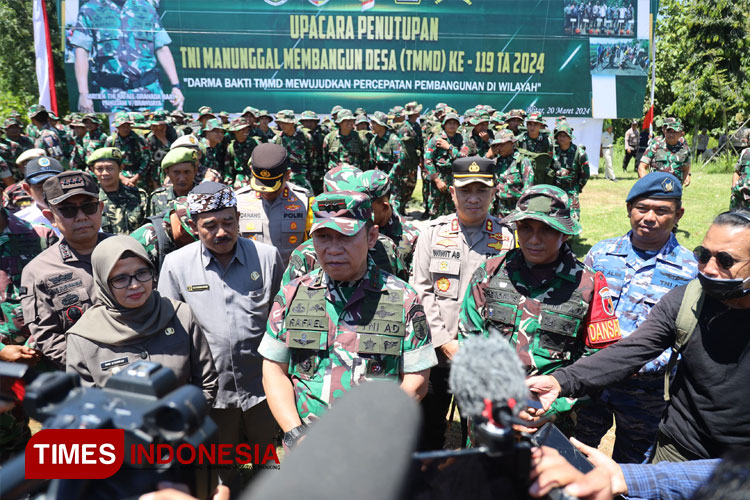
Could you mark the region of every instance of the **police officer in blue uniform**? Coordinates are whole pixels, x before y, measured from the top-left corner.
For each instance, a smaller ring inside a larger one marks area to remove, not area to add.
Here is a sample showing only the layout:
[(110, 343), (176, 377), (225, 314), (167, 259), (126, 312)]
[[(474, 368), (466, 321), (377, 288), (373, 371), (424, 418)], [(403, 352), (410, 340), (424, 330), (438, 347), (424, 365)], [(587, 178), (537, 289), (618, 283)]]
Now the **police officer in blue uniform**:
[[(671, 289), (686, 284), (697, 275), (697, 262), (692, 252), (679, 244), (672, 230), (685, 212), (681, 202), (682, 184), (674, 175), (664, 172), (654, 172), (643, 177), (634, 184), (626, 200), (631, 231), (620, 237), (601, 241), (593, 246), (585, 258), (585, 264), (605, 274), (623, 338), (629, 336), (645, 319), (652, 307)], [(597, 446), (601, 438), (611, 426), (613, 414), (616, 421), (616, 440), (612, 458), (619, 463), (638, 463), (643, 461), (656, 436), (659, 422), (666, 404), (663, 398), (665, 369), (670, 355), (668, 350), (641, 368), (637, 375), (607, 388), (598, 397), (594, 404), (579, 411), (576, 435), (578, 439), (592, 446)]]

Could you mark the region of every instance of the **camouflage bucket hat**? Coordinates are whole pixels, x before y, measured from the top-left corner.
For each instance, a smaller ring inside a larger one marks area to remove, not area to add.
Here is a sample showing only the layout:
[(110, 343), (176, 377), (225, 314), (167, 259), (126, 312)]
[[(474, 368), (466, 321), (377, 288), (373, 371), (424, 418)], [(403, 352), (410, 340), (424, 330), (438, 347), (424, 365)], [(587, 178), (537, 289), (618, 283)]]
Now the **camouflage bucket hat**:
[(306, 110), (301, 113), (300, 120), (315, 120), (319, 122), (321, 120), (320, 119), (315, 112), (310, 110)]
[(358, 179), (363, 173), (361, 170), (350, 165), (341, 165), (331, 169), (324, 175), (323, 184), (323, 189), (324, 193), (340, 191), (358, 191), (359, 182)]
[(277, 123), (286, 123), (295, 124), (296, 120), (295, 114), (293, 110), (281, 110), (276, 113), (274, 120)]
[(449, 120), (454, 120), (460, 124), (460, 120), (458, 114), (451, 112), (446, 114), (442, 121), (442, 122), (443, 128)]
[(47, 114), (48, 117), (50, 115), (44, 106), (40, 104), (35, 104), (31, 106), (30, 106), (28, 110), (27, 115), (29, 118), (35, 117), (40, 114), (43, 113)]
[(404, 106), (405, 111), (410, 115), (413, 114), (417, 114), (421, 112), (423, 108), (422, 104), (419, 104), (415, 101), (411, 101)]
[(363, 115), (357, 115), (355, 119), (355, 124), (365, 123), (369, 125), (370, 120), (369, 120), (367, 116)]
[(120, 166), (122, 163), (122, 152), (120, 149), (112, 147), (106, 147), (104, 148), (100, 148), (94, 151), (89, 157), (86, 162), (88, 166), (92, 166), (98, 161), (109, 160), (117, 162)]
[(483, 113), (476, 113), (470, 118), (469, 123), (473, 126), (479, 125), (480, 123), (485, 122), (489, 123), (489, 117), (486, 113), (482, 112)]
[(211, 107), (207, 106), (203, 106), (199, 108), (198, 113), (198, 119), (199, 119), (204, 116), (210, 116), (214, 118), (216, 118), (216, 116), (213, 112)]
[(137, 112), (133, 112), (129, 114), (135, 128), (148, 128), (149, 123), (146, 119), (145, 114)]
[(435, 108), (436, 111), (443, 111), (449, 106), (445, 103), (438, 103)]
[(83, 116), (82, 120), (83, 122), (88, 121), (90, 121), (96, 124), (101, 124), (101, 121), (98, 116), (94, 113), (88, 113), (84, 115)]
[(250, 127), (250, 123), (245, 120), (246, 119), (239, 117), (241, 118), (236, 118), (232, 120), (227, 128), (228, 132), (234, 132), (242, 130), (242, 129)]
[(3, 128), (8, 128), (15, 125), (20, 127), (24, 127), (23, 126), (21, 122), (18, 118), (14, 117), (8, 117), (4, 122)]
[(134, 122), (129, 115), (125, 112), (119, 112), (115, 114), (114, 123), (114, 127), (119, 127), (125, 124), (133, 125)]
[(507, 129), (503, 129), (497, 132), (496, 131), (494, 138), (491, 140), (490, 145), (501, 144), (509, 141), (516, 142), (516, 137), (511, 130)]
[(252, 116), (257, 117), (258, 112), (259, 113), (258, 109), (251, 106), (248, 106), (243, 109), (242, 114), (243, 116), (248, 113), (254, 115)]
[(508, 114), (507, 120), (515, 118), (521, 119), (523, 121), (526, 117), (526, 113), (524, 110), (520, 109), (512, 109)]
[(355, 179), (359, 181), (360, 187), (352, 190), (363, 192), (369, 196), (370, 196), (371, 200), (376, 200), (391, 193), (391, 184), (388, 175), (379, 170), (369, 170), (358, 176)]
[(546, 123), (545, 122), (542, 117), (541, 113), (534, 112), (529, 114), (526, 120), (527, 123), (533, 122), (534, 123), (538, 123), (543, 125)]
[(566, 122), (561, 122), (555, 127), (554, 134), (555, 138), (559, 133), (563, 133), (567, 134), (572, 140), (574, 137), (573, 132), (573, 128)]
[(530, 187), (522, 195), (517, 204), (515, 210), (503, 221), (509, 223), (527, 219), (537, 220), (544, 223), (563, 234), (570, 235), (579, 235), (582, 229), (579, 223), (571, 217), (570, 204), (570, 199), (564, 191), (558, 187), (554, 186), (541, 184)]
[(157, 125), (162, 123), (167, 124), (167, 113), (163, 110), (158, 110), (153, 112), (149, 125)]
[(361, 107), (358, 108), (357, 107), (354, 113), (356, 115), (367, 115), (367, 113), (365, 109)]
[(217, 118), (212, 118), (208, 120), (207, 120), (202, 130), (206, 132), (213, 130), (219, 129), (223, 131), (224, 130), (223, 125)]
[(259, 118), (263, 117), (267, 117), (271, 120), (273, 120), (274, 117), (266, 110), (260, 110), (258, 113), (257, 117)]
[(363, 193), (351, 191), (340, 191), (333, 193), (325, 193), (316, 198), (312, 205), (313, 217), (313, 223), (311, 227), (310, 234), (322, 228), (329, 228), (347, 236), (354, 236), (365, 226), (367, 222), (372, 220), (372, 208), (370, 197)]
[(186, 163), (190, 163), (197, 167), (199, 159), (198, 155), (198, 151), (192, 148), (182, 147), (177, 147), (179, 148), (172, 149), (165, 155), (161, 162), (161, 168), (166, 171), (168, 168), (177, 164)]
[(78, 113), (75, 113), (68, 115), (69, 119), (69, 123), (71, 127), (85, 127), (85, 126), (82, 119), (82, 115)]
[(336, 114), (344, 109), (343, 107), (339, 105), (335, 105), (331, 110), (330, 114), (332, 115)]
[(342, 121), (347, 120), (353, 120), (355, 119), (350, 109), (341, 108), (343, 109), (339, 110), (335, 121), (336, 124), (340, 124)]
[(388, 127), (389, 127), (388, 120), (388, 118), (386, 114), (380, 111), (376, 111), (370, 118), (370, 121), (375, 123), (381, 126)]
[(169, 222), (171, 215), (173, 212), (178, 216), (181, 226), (185, 232), (191, 236), (194, 240), (198, 239), (194, 233), (188, 221), (190, 220), (191, 216), (188, 206), (187, 196), (183, 196), (175, 199), (171, 202), (171, 209), (166, 211), (163, 217), (164, 222)]
[(218, 113), (218, 117), (225, 118), (229, 118), (229, 113), (225, 111), (221, 111)]

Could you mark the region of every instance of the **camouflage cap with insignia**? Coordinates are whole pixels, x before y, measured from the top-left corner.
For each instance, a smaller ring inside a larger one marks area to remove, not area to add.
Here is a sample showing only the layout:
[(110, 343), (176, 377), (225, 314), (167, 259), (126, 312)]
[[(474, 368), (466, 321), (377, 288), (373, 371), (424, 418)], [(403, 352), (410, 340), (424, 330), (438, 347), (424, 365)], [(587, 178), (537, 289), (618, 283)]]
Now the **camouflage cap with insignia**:
[(36, 116), (42, 113), (47, 114), (45, 115), (49, 116), (49, 112), (47, 110), (43, 105), (39, 104), (35, 104), (31, 106), (30, 106), (28, 110), (27, 115), (29, 118), (37, 117)]
[(190, 220), (191, 216), (188, 206), (187, 196), (183, 196), (175, 199), (170, 203), (170, 209), (165, 211), (163, 218), (164, 222), (170, 222), (172, 212), (176, 214), (184, 231), (195, 240), (198, 239), (194, 233), (188, 221)]
[(531, 123), (529, 122), (538, 123), (543, 125), (546, 123), (543, 119), (541, 113), (535, 112), (531, 113), (530, 113), (526, 119), (526, 123)]
[(490, 145), (500, 144), (506, 142), (511, 141), (515, 143), (517, 139), (514, 133), (509, 129), (503, 129), (496, 132), (493, 139), (490, 141)]
[(293, 110), (287, 110), (281, 110), (276, 113), (274, 120), (277, 123), (286, 123), (295, 124), (296, 120), (295, 114)]
[(391, 193), (391, 184), (388, 176), (385, 172), (378, 170), (369, 170), (355, 177), (355, 181), (360, 185), (356, 188), (352, 189), (354, 191), (363, 192), (369, 196), (370, 196), (371, 200), (376, 200)]
[(335, 122), (336, 124), (340, 124), (342, 121), (347, 120), (354, 120), (355, 118), (352, 113), (350, 109), (343, 108), (342, 109), (338, 111)]
[(573, 132), (573, 128), (565, 121), (559, 122), (556, 126), (554, 130), (554, 134), (555, 138), (559, 133), (564, 133), (568, 135), (572, 140), (574, 137)]
[(667, 130), (674, 130), (675, 132), (679, 132), (683, 131), (683, 127), (681, 122), (679, 120), (673, 119), (672, 120), (674, 121), (665, 122), (664, 125), (665, 125)]
[(319, 122), (321, 120), (320, 119), (317, 114), (313, 111), (309, 110), (306, 110), (301, 113), (300, 120), (315, 120)]
[(459, 124), (460, 124), (460, 120), (458, 114), (452, 112), (448, 112), (444, 117), (442, 121), (442, 125), (445, 126), (446, 123), (450, 120), (454, 120)]
[(243, 118), (239, 117), (232, 120), (227, 128), (228, 132), (234, 132), (242, 130), (242, 129), (250, 127), (250, 123)]
[(324, 228), (329, 228), (347, 236), (354, 236), (364, 227), (368, 221), (372, 221), (372, 207), (370, 197), (363, 193), (351, 191), (340, 191), (331, 193), (324, 193), (317, 197), (312, 204), (313, 222), (310, 231), (311, 236), (318, 230)]
[(285, 175), (290, 168), (286, 148), (277, 144), (267, 143), (263, 143), (254, 148), (249, 162), (252, 172), (252, 176), (250, 183), (253, 190), (260, 192), (275, 192), (281, 188)]
[(216, 118), (216, 116), (213, 112), (211, 107), (207, 106), (203, 106), (199, 108), (198, 113), (198, 119), (202, 118), (204, 116), (208, 116), (214, 118)]
[(66, 171), (45, 180), (43, 184), (43, 196), (48, 205), (56, 205), (73, 196), (82, 194), (99, 200), (99, 188), (94, 177), (90, 173), (72, 170)]
[(103, 148), (98, 148), (88, 157), (86, 162), (88, 166), (93, 166), (97, 161), (101, 161), (105, 160), (110, 161), (114, 161), (118, 163), (118, 165), (122, 165), (122, 152), (120, 149), (113, 147), (105, 147)]
[(359, 183), (357, 179), (364, 173), (359, 169), (347, 164), (337, 166), (331, 169), (324, 175), (323, 184), (323, 192), (348, 191), (355, 191)]
[(665, 172), (651, 172), (638, 180), (632, 187), (626, 199), (626, 203), (630, 203), (639, 198), (679, 199), (682, 197), (682, 183), (672, 174)]
[(161, 169), (166, 171), (169, 167), (183, 163), (189, 163), (196, 167), (198, 166), (199, 158), (199, 154), (197, 150), (193, 148), (179, 147), (178, 148), (172, 149), (163, 157), (161, 164)]
[(237, 206), (237, 200), (235, 195), (231, 188), (223, 184), (215, 182), (203, 182), (191, 190), (187, 197), (188, 208), (191, 214), (194, 215), (216, 211)]
[(497, 163), (493, 160), (478, 156), (471, 156), (455, 159), (452, 164), (453, 182), (454, 187), (462, 187), (475, 182), (479, 182), (490, 187), (494, 187), (494, 170)]
[(556, 186), (542, 184), (529, 187), (521, 196), (517, 203), (516, 208), (503, 222), (510, 223), (528, 219), (537, 220), (544, 223), (563, 234), (570, 235), (578, 235), (581, 231), (580, 223), (571, 217), (571, 200), (563, 190)]
[[(24, 176), (24, 180), (31, 185), (36, 185), (41, 183), (47, 179), (63, 172), (64, 170), (61, 164), (56, 159), (44, 156), (40, 156), (31, 159), (26, 166)], [(41, 154), (44, 154), (43, 149)]]
[(370, 118), (370, 121), (375, 123), (380, 126), (389, 127), (388, 120), (388, 118), (386, 114), (380, 111), (376, 111)]
[(130, 124), (131, 126), (135, 123), (127, 112), (116, 112), (114, 119), (114, 126), (119, 127), (125, 124)]
[(223, 131), (224, 130), (223, 125), (219, 119), (215, 118), (210, 118), (212, 119), (207, 120), (205, 124), (202, 129), (205, 132), (218, 129)]

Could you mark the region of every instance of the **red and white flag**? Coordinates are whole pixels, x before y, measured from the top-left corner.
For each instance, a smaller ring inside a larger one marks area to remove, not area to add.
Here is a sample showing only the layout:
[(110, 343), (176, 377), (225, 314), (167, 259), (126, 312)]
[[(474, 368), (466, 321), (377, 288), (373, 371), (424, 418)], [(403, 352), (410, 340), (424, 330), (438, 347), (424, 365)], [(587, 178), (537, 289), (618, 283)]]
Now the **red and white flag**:
[(375, 0), (361, 0), (362, 6), (362, 12), (363, 12), (372, 8), (375, 6)]
[(57, 113), (57, 105), (56, 96), (54, 88), (54, 75), (49, 26), (44, 0), (33, 0), (33, 26), (36, 62), (36, 73), (38, 82), (39, 96), (39, 103), (55, 113)]

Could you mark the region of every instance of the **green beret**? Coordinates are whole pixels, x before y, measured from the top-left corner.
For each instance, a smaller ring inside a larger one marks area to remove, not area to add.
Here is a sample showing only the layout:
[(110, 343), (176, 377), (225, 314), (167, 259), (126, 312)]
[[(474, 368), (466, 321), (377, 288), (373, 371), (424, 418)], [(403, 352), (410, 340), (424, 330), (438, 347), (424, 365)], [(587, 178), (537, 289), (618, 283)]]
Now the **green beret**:
[(91, 154), (87, 160), (87, 165), (92, 166), (98, 161), (107, 160), (111, 160), (117, 162), (120, 166), (122, 163), (122, 153), (120, 149), (112, 147), (107, 147), (103, 148), (100, 148), (96, 150)]
[(161, 163), (161, 167), (164, 171), (175, 164), (186, 163), (190, 163), (197, 167), (199, 159), (198, 153), (195, 149), (183, 147), (178, 147), (168, 152), (163, 159)]

